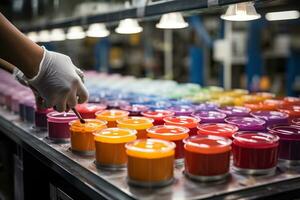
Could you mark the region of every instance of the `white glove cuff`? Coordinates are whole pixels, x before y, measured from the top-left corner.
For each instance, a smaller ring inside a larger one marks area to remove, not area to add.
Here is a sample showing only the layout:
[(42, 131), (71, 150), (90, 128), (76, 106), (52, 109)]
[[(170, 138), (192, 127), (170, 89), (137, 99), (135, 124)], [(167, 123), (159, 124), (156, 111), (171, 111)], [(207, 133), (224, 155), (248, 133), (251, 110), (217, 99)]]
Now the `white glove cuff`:
[(45, 62), (47, 50), (44, 46), (42, 46), (43, 50), (43, 56), (41, 61), (39, 65), (39, 69), (37, 74), (33, 78), (29, 79), (25, 76), (24, 76), (27, 82), (33, 82), (39, 78), (37, 77), (40, 77), (41, 72), (42, 74), (42, 70), (43, 66), (42, 68), (44, 62)]

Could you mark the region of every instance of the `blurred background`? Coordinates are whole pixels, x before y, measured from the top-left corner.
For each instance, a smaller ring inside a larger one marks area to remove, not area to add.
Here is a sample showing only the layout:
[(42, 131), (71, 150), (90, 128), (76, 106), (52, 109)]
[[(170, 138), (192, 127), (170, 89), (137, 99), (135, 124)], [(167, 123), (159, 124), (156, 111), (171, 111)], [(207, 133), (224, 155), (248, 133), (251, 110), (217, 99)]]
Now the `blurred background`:
[(192, 0), (135, 0), (129, 1), (115, 0), (0, 0), (0, 11), (21, 30), (34, 41), (50, 50), (61, 52), (70, 56), (76, 66), (86, 70), (95, 70), (103, 72), (114, 73), (159, 79), (171, 79), (183, 83), (195, 83), (204, 86), (216, 85), (227, 89), (234, 88), (244, 88), (253, 91), (267, 91), (282, 95), (298, 96), (300, 92), (300, 36), (299, 1), (283, 0), (259, 0), (245, 3), (250, 14), (254, 16), (255, 20), (247, 21), (247, 18), (240, 18), (236, 21), (223, 20), (230, 11), (229, 7), (245, 1), (231, 0), (214, 1)]

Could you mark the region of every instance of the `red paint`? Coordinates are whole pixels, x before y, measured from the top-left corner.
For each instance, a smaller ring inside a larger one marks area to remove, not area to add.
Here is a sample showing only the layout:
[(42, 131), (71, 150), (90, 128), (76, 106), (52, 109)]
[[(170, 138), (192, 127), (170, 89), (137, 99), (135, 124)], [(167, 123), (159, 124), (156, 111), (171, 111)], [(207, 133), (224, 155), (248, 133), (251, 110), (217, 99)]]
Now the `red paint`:
[(243, 169), (267, 169), (275, 167), (277, 165), (278, 155), (278, 140), (279, 140), (278, 136), (266, 133), (254, 132), (248, 131), (243, 132), (239, 132), (233, 135), (234, 139), (232, 145), (232, 150), (234, 166)]
[(202, 124), (198, 125), (198, 134), (207, 135), (213, 135), (225, 137), (230, 138), (232, 138), (232, 135), (236, 132), (238, 131), (238, 127), (234, 125), (222, 123), (216, 123), (214, 124)]
[(157, 125), (163, 125), (165, 123), (163, 119), (166, 117), (174, 116), (175, 114), (174, 112), (167, 110), (153, 110), (155, 111), (150, 110), (149, 111), (145, 111), (141, 113), (142, 116), (154, 119), (154, 123), (152, 123), (156, 126)]
[(95, 113), (99, 111), (102, 111), (106, 109), (106, 105), (102, 104), (90, 103), (85, 103), (83, 104), (79, 104), (76, 106), (76, 110), (80, 113), (83, 118), (88, 119), (92, 119), (96, 118), (96, 117)]

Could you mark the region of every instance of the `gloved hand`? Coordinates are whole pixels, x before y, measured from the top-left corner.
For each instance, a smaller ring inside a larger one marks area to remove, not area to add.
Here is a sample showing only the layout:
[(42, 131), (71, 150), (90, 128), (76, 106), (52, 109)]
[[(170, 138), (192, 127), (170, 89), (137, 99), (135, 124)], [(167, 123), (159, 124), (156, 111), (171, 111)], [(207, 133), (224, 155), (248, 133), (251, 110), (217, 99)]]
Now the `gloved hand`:
[(14, 72), (16, 79), (20, 82), (28, 85), (35, 90), (38, 94), (44, 101), (44, 107), (48, 108), (53, 107), (60, 112), (67, 110), (69, 108), (73, 108), (79, 103), (84, 103), (88, 98), (88, 93), (83, 83), (83, 72), (74, 65), (69, 57), (63, 54), (58, 53), (46, 50), (43, 46), (44, 51), (43, 58), (41, 62), (39, 67), (39, 71), (37, 75), (31, 79), (27, 79), (22, 72), (17, 70)]

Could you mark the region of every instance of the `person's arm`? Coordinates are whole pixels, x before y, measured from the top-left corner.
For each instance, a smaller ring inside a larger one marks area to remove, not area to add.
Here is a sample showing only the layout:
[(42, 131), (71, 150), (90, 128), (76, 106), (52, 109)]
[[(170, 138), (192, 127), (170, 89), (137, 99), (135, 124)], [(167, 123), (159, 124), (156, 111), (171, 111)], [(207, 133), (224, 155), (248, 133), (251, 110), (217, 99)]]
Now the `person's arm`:
[(5, 70), (10, 73), (13, 73), (13, 71), (15, 67), (15, 66), (8, 62), (0, 58), (0, 68), (4, 69)]
[(1, 58), (12, 64), (20, 69), (28, 78), (32, 78), (38, 73), (39, 69), (39, 65), (42, 59), (43, 55), (43, 50), (40, 46), (33, 42), (22, 33), (13, 25), (0, 13), (0, 39), (1, 43), (0, 52)]

